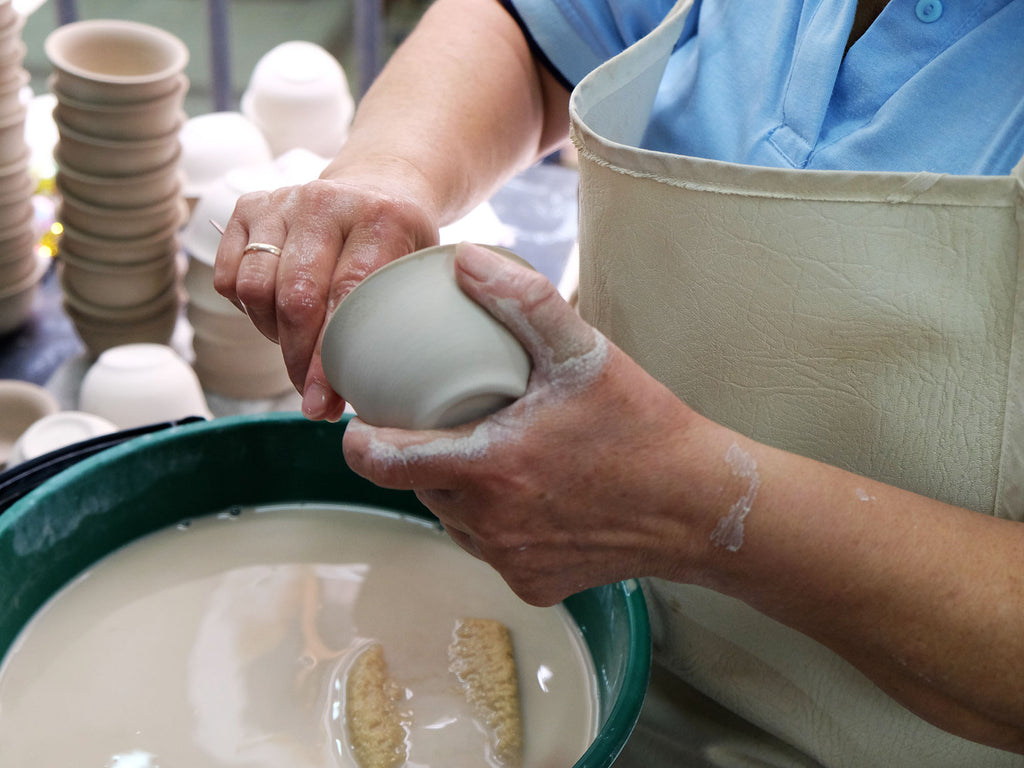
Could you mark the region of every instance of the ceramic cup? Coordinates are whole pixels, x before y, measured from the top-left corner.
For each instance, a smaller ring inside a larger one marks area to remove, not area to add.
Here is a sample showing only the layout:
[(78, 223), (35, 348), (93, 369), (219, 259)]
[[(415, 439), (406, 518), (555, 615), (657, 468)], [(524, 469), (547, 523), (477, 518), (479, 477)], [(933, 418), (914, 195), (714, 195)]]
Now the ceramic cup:
[(113, 308), (130, 307), (148, 304), (166, 293), (176, 280), (178, 267), (176, 257), (173, 253), (149, 261), (130, 264), (113, 264), (95, 261), (77, 256), (65, 249), (59, 254), (60, 264), (60, 282), (62, 289), (97, 305)]
[(36, 421), (59, 410), (59, 403), (49, 391), (39, 385), (26, 381), (11, 379), (2, 379), (0, 383), (0, 466), (8, 462), (13, 446), (21, 435)]
[(115, 176), (105, 172), (93, 173), (75, 167), (63, 153), (59, 144), (55, 150), (55, 160), (57, 165), (56, 186), (62, 193), (70, 193), (83, 201), (107, 208), (129, 208), (152, 205), (179, 195), (182, 183), (177, 156), (166, 164), (145, 173), (139, 173), (128, 176)]
[(58, 210), (58, 217), (62, 224), (87, 234), (114, 239), (143, 239), (167, 230), (170, 226), (181, 226), (184, 218), (183, 209), (176, 195), (149, 205), (132, 208), (112, 208), (92, 203), (66, 191), (62, 195)]
[(104, 418), (80, 411), (60, 411), (45, 416), (32, 423), (13, 444), (8, 461), (8, 467), (27, 461), (79, 442), (118, 431), (116, 425)]
[(178, 224), (176, 222), (153, 234), (138, 238), (117, 238), (98, 236), (83, 232), (65, 224), (61, 237), (61, 247), (80, 257), (112, 264), (130, 264), (147, 262), (169, 253), (176, 253), (178, 249)]
[(198, 115), (189, 119), (183, 126), (179, 134), (182, 150), (179, 164), (185, 180), (185, 196), (199, 200), (207, 187), (233, 169), (270, 163), (273, 158), (270, 147), (261, 131), (247, 118), (239, 112), (224, 111)]
[(211, 417), (199, 380), (190, 365), (168, 345), (142, 343), (113, 347), (103, 352), (86, 372), (82, 380), (79, 395), (79, 409), (103, 417), (123, 429), (193, 416)]
[(44, 43), (44, 51), (53, 68), (55, 87), (62, 93), (77, 100), (108, 104), (143, 101), (160, 97), (174, 91), (179, 85), (179, 77), (189, 60), (189, 49), (178, 37), (157, 27), (127, 20), (93, 19), (78, 21), (60, 26), (48, 35)]
[(153, 138), (130, 140), (103, 139), (82, 133), (55, 119), (59, 134), (58, 146), (61, 158), (75, 169), (88, 174), (114, 176), (131, 176), (152, 172), (178, 159), (182, 153), (178, 133), (184, 120), (180, 115), (177, 120), (163, 135)]
[(102, 139), (115, 140), (142, 140), (160, 137), (185, 119), (182, 107), (183, 98), (189, 86), (189, 79), (183, 74), (175, 78), (177, 85), (170, 93), (145, 101), (111, 104), (80, 101), (60, 92), (53, 78), (50, 78), (50, 90), (57, 96), (57, 102), (52, 115), (56, 121), (79, 133)]
[(18, 328), (28, 319), (39, 283), (46, 272), (51, 262), (49, 257), (40, 253), (33, 252), (29, 258), (32, 267), (26, 276), (11, 284), (0, 286), (0, 334), (8, 333)]
[(241, 100), (241, 110), (264, 134), (275, 157), (296, 147), (306, 148), (324, 157), (333, 157), (347, 138), (348, 130), (354, 111), (354, 103), (344, 71), (339, 63), (329, 52), (313, 43), (305, 41), (287, 41), (268, 51), (256, 64)]
[[(524, 393), (532, 364), (525, 350), (509, 331), (459, 289), (454, 274), (455, 245), (442, 245), (414, 252), (379, 269), (357, 286), (339, 305), (325, 328), (322, 345), (323, 368), (330, 384), (365, 421), (374, 425), (418, 429), (449, 427), (474, 420), (507, 405)], [(506, 257), (519, 259), (504, 249), (492, 248)]]

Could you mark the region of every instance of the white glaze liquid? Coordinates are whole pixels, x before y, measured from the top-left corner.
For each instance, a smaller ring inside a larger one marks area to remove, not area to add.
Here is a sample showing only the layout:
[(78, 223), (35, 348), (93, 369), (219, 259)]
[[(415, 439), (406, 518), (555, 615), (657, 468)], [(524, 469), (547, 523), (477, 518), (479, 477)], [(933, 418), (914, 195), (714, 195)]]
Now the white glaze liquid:
[(576, 627), (563, 608), (536, 608), (521, 602), (489, 567), (459, 550), (443, 532), (421, 521), (354, 508), (301, 506), (263, 508), (203, 518), (148, 536), (108, 556), (55, 596), (22, 631), (0, 668), (0, 762), (6, 768), (73, 766), (80, 768), (336, 768), (355, 765), (348, 752), (344, 716), (344, 669), (367, 640), (382, 642), (391, 675), (407, 692), (400, 709), (412, 714), (407, 768), (480, 768), (487, 765), (485, 737), (448, 672), (447, 650), (456, 619), (469, 616), (496, 618), (511, 628), (518, 667), (524, 719), (524, 767), (567, 768), (583, 753), (595, 734), (596, 696), (592, 663)]

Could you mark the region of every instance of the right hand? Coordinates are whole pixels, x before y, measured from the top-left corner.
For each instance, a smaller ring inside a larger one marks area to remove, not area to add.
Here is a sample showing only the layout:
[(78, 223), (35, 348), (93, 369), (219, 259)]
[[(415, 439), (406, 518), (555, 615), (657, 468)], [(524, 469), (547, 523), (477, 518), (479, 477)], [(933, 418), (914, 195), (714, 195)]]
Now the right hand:
[[(320, 358), (322, 330), (335, 307), (354, 286), (379, 267), (410, 252), (438, 243), (437, 217), (408, 193), (408, 169), (404, 178), (398, 172), (369, 175), (332, 173), (333, 179), (323, 178), (298, 186), (241, 196), (225, 228), (216, 257), (214, 287), (248, 316), (261, 334), (280, 344), (289, 378), (303, 396), (302, 410), (308, 419), (338, 420), (346, 405), (326, 381)], [(264, 242), (282, 248), (280, 257), (261, 251), (243, 253), (247, 243)]]

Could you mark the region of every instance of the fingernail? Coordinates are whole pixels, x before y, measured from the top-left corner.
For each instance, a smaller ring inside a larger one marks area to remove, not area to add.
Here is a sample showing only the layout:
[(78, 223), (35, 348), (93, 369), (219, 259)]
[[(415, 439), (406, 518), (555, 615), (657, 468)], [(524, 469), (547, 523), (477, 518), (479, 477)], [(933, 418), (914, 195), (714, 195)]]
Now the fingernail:
[(491, 250), (471, 243), (463, 242), (456, 246), (456, 259), (462, 271), (479, 282), (485, 282), (493, 278), (501, 269), (503, 265), (503, 257)]
[(312, 420), (321, 420), (325, 417), (327, 410), (328, 392), (324, 386), (316, 382), (312, 382), (306, 389), (303, 395), (301, 408), (305, 417)]

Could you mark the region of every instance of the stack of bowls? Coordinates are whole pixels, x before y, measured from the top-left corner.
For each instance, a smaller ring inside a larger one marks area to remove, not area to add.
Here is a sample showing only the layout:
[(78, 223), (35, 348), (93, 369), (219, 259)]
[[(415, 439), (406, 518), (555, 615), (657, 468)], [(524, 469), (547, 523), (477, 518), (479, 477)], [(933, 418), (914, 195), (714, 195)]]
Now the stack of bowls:
[(49, 85), (57, 101), (53, 114), (59, 137), (54, 153), (57, 166), (56, 185), (61, 197), (59, 218), (64, 228), (59, 251), (61, 285), (66, 310), (90, 352), (97, 354), (110, 347), (133, 342), (167, 343), (172, 336), (180, 308), (179, 230), (187, 215), (178, 167), (181, 145), (179, 133), (185, 119), (183, 100), (189, 84), (184, 72), (190, 53), (182, 41), (164, 30), (136, 22), (117, 20), (87, 20), (60, 26), (45, 40), (45, 52), (54, 70)]
[(35, 186), (29, 170), (30, 152), (25, 136), (26, 105), (21, 95), (29, 80), (29, 73), (23, 68), (26, 46), (20, 35), (25, 19), (14, 9), (11, 0), (0, 0), (0, 334), (9, 332), (21, 325), (28, 315), (37, 286), (48, 263), (47, 259), (37, 255), (32, 198)]
[(282, 186), (285, 178), (272, 164), (235, 169), (205, 187), (182, 234), (183, 247), (189, 258), (184, 283), (187, 297), (186, 314), (193, 331), (194, 369), (206, 391), (230, 398), (248, 400), (272, 398), (292, 390), (279, 346), (262, 335), (244, 314), (214, 289), (213, 282), (215, 258), (220, 236), (210, 222), (227, 222), (239, 197), (246, 192), (272, 189)]

